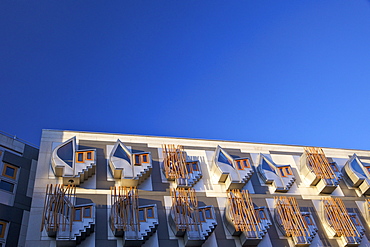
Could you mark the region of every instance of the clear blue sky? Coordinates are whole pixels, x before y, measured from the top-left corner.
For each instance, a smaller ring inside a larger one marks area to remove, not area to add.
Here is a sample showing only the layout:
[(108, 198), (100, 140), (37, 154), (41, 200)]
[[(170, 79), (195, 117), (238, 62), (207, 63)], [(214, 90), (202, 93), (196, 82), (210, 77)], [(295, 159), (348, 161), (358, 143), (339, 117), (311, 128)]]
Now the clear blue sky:
[(4, 1), (0, 1), (0, 98), (2, 118), (0, 129), (36, 144), (40, 141), (41, 129), (64, 129), (150, 135), (233, 140), (242, 141), (362, 149), (370, 150), (370, 1), (362, 0), (288, 0), (208, 1), (190, 0), (172, 1)]

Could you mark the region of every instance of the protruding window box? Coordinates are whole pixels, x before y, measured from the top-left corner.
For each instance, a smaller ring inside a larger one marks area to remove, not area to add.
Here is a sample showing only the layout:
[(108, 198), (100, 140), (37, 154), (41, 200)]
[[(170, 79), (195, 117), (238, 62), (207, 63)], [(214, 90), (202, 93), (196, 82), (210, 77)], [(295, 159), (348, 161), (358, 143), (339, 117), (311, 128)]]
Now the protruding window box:
[(111, 187), (111, 200), (112, 204), (110, 212), (110, 227), (115, 237), (123, 238), (124, 246), (142, 246), (149, 237), (153, 235), (157, 229), (158, 223), (157, 208), (156, 204), (139, 206), (138, 203), (138, 198), (137, 189), (132, 187)]
[(342, 173), (344, 174), (344, 179), (347, 183), (350, 186), (359, 189), (360, 193), (363, 195), (370, 195), (370, 163), (365, 163), (360, 160), (356, 154), (354, 154), (346, 163), (342, 169)]
[(231, 156), (219, 146), (216, 149), (213, 159), (213, 162), (211, 168), (211, 174), (216, 178), (218, 183), (225, 184), (226, 189), (242, 189), (249, 180), (253, 173), (253, 169), (250, 162), (249, 158), (239, 158), (235, 159)]
[(309, 246), (312, 242), (318, 230), (315, 223), (311, 213), (307, 212), (301, 212), (296, 200), (294, 197), (275, 197), (275, 218), (278, 229), (282, 232), (285, 237), (291, 237), (296, 247), (297, 246)]
[(238, 190), (232, 190), (228, 192), (228, 197), (224, 216), (225, 224), (231, 235), (235, 236), (239, 236), (241, 245), (244, 246), (254, 246), (258, 245), (263, 238), (267, 232), (267, 230), (271, 224), (271, 222), (268, 217), (267, 210), (263, 207), (255, 207), (247, 190), (240, 191)]
[(62, 177), (64, 185), (72, 184), (77, 186), (79, 185), (90, 177), (95, 174), (96, 170), (96, 149), (91, 149), (77, 150), (76, 138), (74, 137), (59, 145), (53, 150), (51, 160), (53, 170), (56, 177)]
[(316, 186), (317, 190), (321, 193), (329, 194), (333, 192), (337, 187), (342, 177), (342, 175), (337, 166), (336, 162), (329, 162), (321, 148), (306, 147), (300, 159), (300, 172), (303, 178), (307, 180), (310, 186)]
[(292, 169), (290, 165), (277, 165), (272, 161), (262, 154), (260, 154), (260, 158), (259, 165), (257, 169), (258, 174), (264, 183), (271, 184), (274, 188), (274, 192), (288, 192), (295, 180), (295, 176), (293, 174)]
[(48, 236), (56, 239), (57, 243), (57, 246), (75, 246), (79, 244), (95, 230), (95, 203), (82, 204), (76, 205), (75, 187), (69, 186), (55, 185), (55, 187), (48, 185), (46, 192), (44, 210), (43, 209), (41, 231), (45, 230)]
[(356, 213), (349, 213), (346, 207), (343, 202), (340, 198), (331, 198), (330, 197), (322, 199), (322, 215), (321, 215), (324, 228), (329, 236), (334, 237), (338, 237), (342, 242), (342, 246), (358, 246), (361, 244), (364, 234), (365, 230), (358, 217)]
[(184, 246), (201, 246), (206, 241), (217, 225), (215, 212), (213, 206), (198, 207), (198, 202), (194, 190), (192, 189), (176, 188), (178, 189), (171, 189), (172, 205), (168, 219), (169, 225), (176, 237), (183, 237), (184, 241)]
[(174, 181), (175, 183), (174, 187), (185, 188), (192, 188), (202, 177), (202, 172), (201, 167), (199, 161), (195, 160), (187, 160), (187, 156), (186, 153), (181, 145), (177, 146), (173, 145), (162, 145), (163, 157), (163, 164), (162, 169), (163, 173), (168, 181)]
[(120, 179), (122, 185), (127, 186), (138, 186), (150, 176), (152, 168), (152, 163), (151, 154), (148, 152), (133, 153), (119, 140), (117, 140), (109, 156), (108, 166), (112, 175), (114, 179)]

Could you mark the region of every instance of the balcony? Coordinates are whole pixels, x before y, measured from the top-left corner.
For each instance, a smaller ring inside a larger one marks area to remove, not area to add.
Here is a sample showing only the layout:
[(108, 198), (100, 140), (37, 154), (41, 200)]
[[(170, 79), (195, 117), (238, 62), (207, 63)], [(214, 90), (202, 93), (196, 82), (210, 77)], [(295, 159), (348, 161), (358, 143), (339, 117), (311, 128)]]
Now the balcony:
[(331, 198), (329, 197), (322, 200), (323, 214), (322, 216), (323, 220), (324, 226), (329, 236), (338, 237), (342, 242), (343, 246), (359, 246), (363, 238), (365, 230), (360, 221), (356, 213), (349, 213), (343, 202), (340, 198)]
[(64, 185), (72, 184), (78, 186), (85, 181), (95, 173), (96, 169), (96, 149), (91, 149), (77, 150), (76, 137), (74, 137), (59, 145), (53, 150), (51, 158), (51, 162), (53, 171), (56, 177), (62, 177)]
[(307, 180), (310, 186), (316, 186), (317, 190), (321, 193), (329, 194), (333, 192), (337, 187), (342, 176), (335, 162), (330, 163), (326, 157), (322, 149), (313, 147), (306, 147), (300, 159), (300, 172), (303, 177)]
[(173, 145), (162, 145), (163, 159), (164, 157), (163, 164), (163, 172), (167, 180), (175, 182), (175, 187), (184, 188), (192, 188), (202, 177), (202, 173), (199, 161), (187, 160), (187, 156), (186, 153), (181, 145), (177, 146)]
[(79, 244), (94, 231), (95, 225), (95, 205), (94, 203), (75, 205), (76, 198), (75, 193), (77, 187), (70, 185), (66, 186), (60, 185), (47, 185), (44, 208), (42, 216), (42, 220), (41, 231), (45, 230), (48, 236), (56, 239), (56, 246), (75, 246)]
[(291, 237), (296, 247), (297, 246), (309, 246), (312, 242), (318, 230), (312, 216), (309, 212), (301, 212), (297, 202), (294, 197), (275, 197), (275, 219), (278, 227), (285, 237)]
[(228, 194), (225, 213), (225, 224), (230, 233), (234, 236), (239, 236), (241, 245), (244, 246), (251, 246), (258, 245), (265, 235), (271, 223), (268, 217), (264, 207), (255, 207), (250, 196), (248, 190), (230, 190)]
[(290, 188), (293, 184), (295, 180), (295, 178), (293, 174), (292, 169), (290, 165), (277, 165), (272, 161), (262, 154), (260, 154), (260, 158), (259, 165), (257, 168), (257, 172), (260, 177), (264, 183), (272, 185), (274, 189), (274, 192), (288, 192)]
[(218, 182), (226, 186), (226, 190), (233, 189), (242, 189), (249, 180), (253, 173), (254, 172), (250, 162), (249, 158), (233, 158), (225, 151), (219, 146), (216, 149), (213, 159), (213, 162), (211, 168), (211, 172), (216, 178)]
[(111, 187), (111, 198), (110, 223), (110, 227), (115, 237), (122, 237), (123, 239), (124, 246), (140, 246), (144, 244), (147, 239), (155, 233), (158, 223), (157, 208), (155, 204), (151, 205), (139, 206), (138, 199), (138, 193), (136, 187)]
[(119, 140), (117, 140), (109, 156), (109, 168), (114, 179), (119, 179), (122, 186), (128, 186), (135, 186), (134, 187), (139, 185), (150, 176), (152, 168), (152, 161), (150, 153), (148, 152), (133, 153)]
[(370, 164), (368, 163), (364, 163), (360, 160), (356, 154), (354, 154), (346, 163), (344, 167), (342, 168), (342, 172), (344, 175), (344, 179), (350, 186), (358, 189), (362, 196), (363, 195), (370, 195)]
[(198, 207), (198, 201), (194, 189), (177, 188), (171, 190), (172, 204), (168, 220), (169, 220), (169, 224), (176, 237), (183, 237), (184, 241), (184, 246), (201, 246), (209, 237), (217, 225), (215, 212), (213, 206)]

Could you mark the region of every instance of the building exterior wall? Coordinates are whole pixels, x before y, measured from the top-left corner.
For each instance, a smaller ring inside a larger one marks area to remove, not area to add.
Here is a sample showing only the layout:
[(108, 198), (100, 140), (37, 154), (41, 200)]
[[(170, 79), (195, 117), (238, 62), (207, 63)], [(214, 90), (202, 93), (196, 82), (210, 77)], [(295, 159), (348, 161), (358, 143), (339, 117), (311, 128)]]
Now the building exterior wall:
[[(28, 226), (28, 222), (31, 205), (32, 196), (38, 156), (38, 148), (32, 146), (23, 142), (16, 138), (0, 133), (0, 183), (4, 183), (0, 189), (0, 222), (3, 222), (4, 236), (0, 240), (0, 246), (25, 246), (26, 235)], [(11, 168), (10, 173), (6, 170), (8, 166)]]
[[(224, 184), (218, 182), (213, 176), (210, 169), (215, 151), (219, 144), (230, 156), (237, 158), (247, 157), (251, 162), (254, 173), (244, 186), (242, 190), (248, 190), (255, 206), (266, 207), (271, 224), (265, 236), (257, 245), (262, 246), (294, 246), (292, 239), (283, 235), (279, 230), (274, 219), (274, 196), (290, 196), (296, 198), (301, 210), (311, 213), (318, 229), (317, 233), (310, 246), (342, 246), (341, 238), (330, 236), (326, 231), (323, 224), (321, 203), (322, 199), (329, 196), (342, 199), (347, 209), (357, 213), (361, 222), (365, 229), (365, 233), (360, 246), (369, 246), (370, 233), (365, 210), (365, 197), (359, 194), (357, 190), (347, 185), (345, 181), (341, 180), (338, 187), (330, 194), (320, 194), (315, 186), (310, 186), (299, 171), (300, 158), (304, 152), (304, 147), (300, 146), (249, 143), (224, 141), (127, 135), (53, 130), (43, 130), (34, 187), (32, 204), (29, 216), (29, 226), (27, 231), (26, 246), (58, 246), (54, 237), (49, 237), (44, 231), (40, 231), (45, 197), (45, 189), (48, 184), (60, 184), (63, 179), (55, 176), (51, 167), (51, 156), (53, 148), (71, 138), (76, 137), (78, 149), (96, 149), (96, 173), (77, 187), (76, 194), (78, 199), (91, 201), (96, 204), (95, 231), (81, 243), (80, 246), (123, 246), (122, 238), (114, 237), (109, 227), (110, 187), (119, 185), (119, 181), (113, 179), (108, 168), (108, 158), (112, 147), (118, 139), (134, 152), (150, 152), (152, 160), (152, 173), (139, 187), (139, 205), (157, 204), (159, 226), (156, 233), (147, 240), (143, 246), (184, 246), (183, 238), (175, 236), (168, 224), (168, 217), (171, 206), (170, 189), (174, 187), (173, 182), (166, 180), (160, 167), (163, 161), (162, 144), (169, 144), (182, 145), (189, 159), (199, 160), (203, 176), (194, 186), (200, 206), (213, 205), (216, 212), (217, 226), (202, 246), (241, 246), (240, 238), (232, 235), (226, 227), (224, 216), (227, 197), (227, 191)], [(0, 204), (0, 219), (9, 220), (10, 214), (5, 212), (1, 207), (11, 210), (16, 217), (16, 223), (11, 223), (11, 234), (15, 235), (12, 230), (21, 231), (24, 214), (27, 218), (30, 207), (31, 197), (27, 190), (31, 186), (26, 178), (32, 169), (32, 160), (37, 150), (25, 146), (23, 153), (32, 158), (27, 158), (6, 151), (2, 160), (21, 167), (21, 176), (17, 186), (17, 191), (13, 207)], [(287, 193), (276, 192), (272, 186), (264, 183), (257, 173), (260, 154), (264, 155), (279, 165), (290, 165), (296, 180)], [(370, 151), (327, 148), (322, 148), (330, 161), (335, 161), (340, 171), (349, 158), (355, 153), (364, 160), (370, 161)], [(7, 246), (16, 246), (16, 242), (8, 235)]]

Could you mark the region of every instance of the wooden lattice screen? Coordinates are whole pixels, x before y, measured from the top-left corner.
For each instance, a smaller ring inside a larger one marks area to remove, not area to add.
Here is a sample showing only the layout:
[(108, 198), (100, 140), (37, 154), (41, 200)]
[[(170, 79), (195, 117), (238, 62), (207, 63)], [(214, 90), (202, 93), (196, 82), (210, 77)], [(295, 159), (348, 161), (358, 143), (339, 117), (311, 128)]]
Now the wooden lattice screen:
[(174, 221), (176, 225), (176, 231), (197, 231), (202, 229), (200, 221), (198, 205), (198, 201), (194, 189), (176, 188), (178, 189), (171, 189), (172, 205), (171, 210), (174, 217)]
[(75, 203), (75, 199), (76, 187), (72, 185), (68, 185), (66, 186), (59, 184), (53, 186), (52, 184), (46, 186), (45, 200), (44, 205), (43, 214), (41, 228), (41, 232), (44, 227), (47, 232), (51, 231), (55, 232), (59, 230), (65, 231), (68, 223), (69, 225), (69, 230), (72, 231), (73, 211)]
[(286, 233), (286, 236), (291, 237), (302, 237), (306, 239), (309, 237), (308, 228), (306, 221), (303, 218), (296, 200), (294, 197), (288, 197), (283, 196), (279, 197), (275, 197), (275, 205), (276, 211), (280, 217), (282, 225)]
[(340, 198), (334, 198), (328, 197), (323, 200), (324, 211), (327, 218), (338, 236), (351, 237), (360, 237), (361, 235), (353, 223), (343, 202)]
[(313, 170), (317, 177), (325, 179), (338, 179), (330, 164), (321, 148), (311, 147), (305, 147), (304, 150), (306, 153), (308, 161)]
[(187, 178), (188, 174), (187, 168), (186, 165), (186, 153), (184, 150), (183, 146), (180, 145), (176, 146), (172, 144), (166, 145), (165, 143), (163, 146), (162, 144), (162, 149), (164, 161), (164, 169), (166, 178), (171, 180), (179, 178)]
[(243, 231), (254, 232), (256, 237), (261, 230), (260, 225), (260, 220), (256, 213), (250, 196), (248, 190), (239, 191), (241, 190), (231, 190), (228, 194), (228, 201), (230, 209), (228, 211), (229, 215), (233, 222), (235, 227), (235, 231)]
[(136, 187), (131, 187), (119, 186), (117, 187), (111, 187), (111, 212), (110, 216), (111, 220), (111, 228), (120, 231), (140, 231), (140, 227), (138, 213), (138, 193)]

